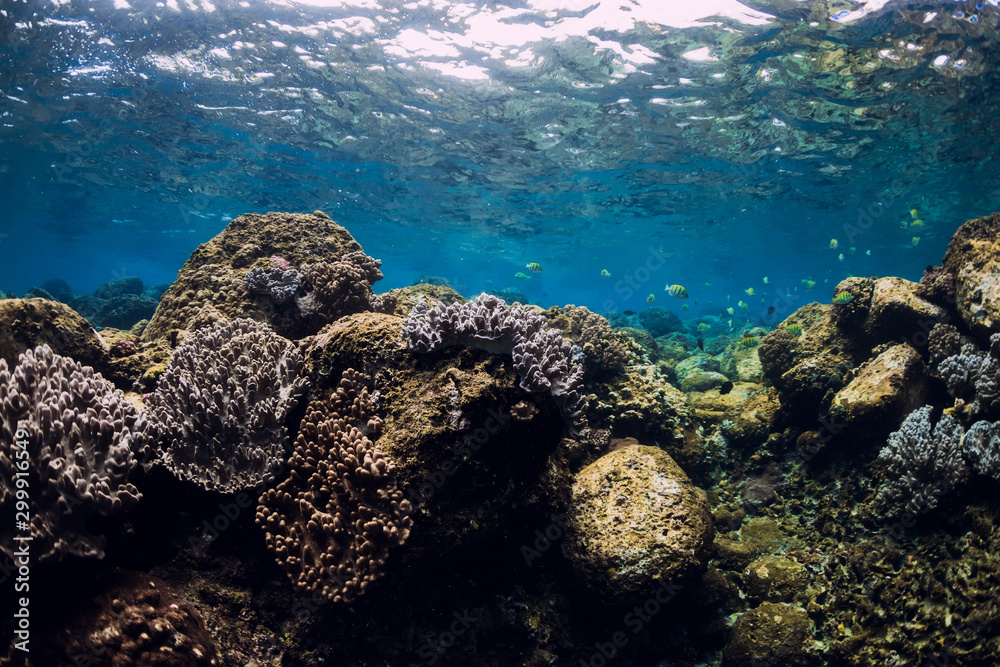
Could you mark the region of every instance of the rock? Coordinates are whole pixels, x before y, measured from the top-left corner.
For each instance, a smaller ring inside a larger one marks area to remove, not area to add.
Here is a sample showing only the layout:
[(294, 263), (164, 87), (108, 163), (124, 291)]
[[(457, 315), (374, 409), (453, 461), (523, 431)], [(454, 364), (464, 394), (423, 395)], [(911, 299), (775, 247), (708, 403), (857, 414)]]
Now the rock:
[(695, 354), (680, 361), (675, 365), (674, 369), (678, 382), (682, 384), (687, 376), (692, 373), (698, 371), (719, 373), (721, 370), (721, 364), (719, 360), (713, 357), (703, 354)]
[(721, 387), (728, 382), (730, 382), (726, 376), (717, 372), (709, 372), (696, 370), (687, 374), (684, 378), (681, 384), (681, 390), (685, 392), (698, 391), (698, 392), (705, 391), (709, 389)]
[(738, 382), (727, 392), (723, 393), (725, 387), (712, 389), (702, 392), (693, 392), (688, 395), (689, 405), (694, 410), (697, 417), (704, 422), (713, 423), (721, 422), (728, 410), (737, 415), (737, 408), (747, 401), (760, 390), (760, 384)]
[(94, 330), (90, 323), (67, 305), (49, 299), (0, 299), (0, 358), (5, 359), (10, 367), (16, 366), (18, 357), (22, 352), (43, 344), (49, 345), (56, 354), (70, 357), (84, 365), (91, 366), (101, 372), (109, 355), (104, 342)]
[(864, 327), (873, 345), (903, 339), (916, 345), (926, 337), (932, 327), (938, 322), (947, 321), (949, 317), (945, 309), (922, 298), (917, 295), (917, 284), (895, 277), (884, 277), (876, 280), (873, 287), (872, 297)]
[(92, 295), (96, 298), (105, 300), (125, 295), (142, 295), (144, 287), (142, 280), (137, 277), (126, 277), (106, 282), (99, 286)]
[(833, 352), (825, 352), (807, 358), (786, 371), (774, 384), (781, 388), (783, 401), (791, 411), (801, 414), (815, 414), (833, 397), (834, 393), (844, 386), (849, 372), (855, 367), (850, 357), (842, 356)]
[(1000, 332), (1000, 213), (966, 222), (953, 235), (943, 261), (943, 269), (954, 276), (956, 306), (965, 324), (985, 342), (990, 334)]
[(606, 601), (627, 603), (641, 600), (651, 594), (662, 582), (683, 586), (704, 569), (714, 529), (707, 502), (702, 494), (669, 455), (654, 446), (628, 446), (607, 454), (575, 475), (569, 514), (569, 529), (563, 543), (563, 551), (580, 577)]
[(784, 556), (778, 555), (769, 555), (756, 560), (748, 566), (744, 573), (747, 592), (754, 599), (772, 602), (785, 602), (790, 600), (798, 593), (802, 592), (808, 583), (809, 579), (803, 565)]
[(778, 391), (772, 387), (754, 396), (731, 410), (722, 424), (722, 434), (737, 448), (754, 450), (764, 445), (772, 433), (781, 430), (778, 425), (782, 417), (782, 408)]
[(98, 310), (91, 318), (96, 325), (102, 328), (111, 327), (122, 330), (128, 330), (141, 320), (147, 320), (153, 316), (157, 307), (157, 301), (147, 296), (132, 294), (123, 294), (112, 297), (103, 302)]
[(811, 654), (813, 625), (805, 611), (787, 604), (765, 602), (759, 607), (740, 616), (734, 624), (723, 652), (723, 667), (755, 667), (759, 665), (803, 665)]
[(74, 297), (74, 293), (68, 284), (64, 280), (58, 279), (51, 279), (42, 283), (41, 288), (51, 294), (53, 298), (63, 303), (67, 303)]
[(763, 374), (762, 365), (759, 358), (750, 357), (736, 361), (735, 368), (737, 376), (741, 382), (754, 383), (759, 383), (763, 381)]
[(879, 442), (911, 412), (925, 403), (927, 394), (927, 371), (925, 363), (919, 353), (906, 342), (888, 348), (861, 366), (849, 384), (837, 392), (832, 401), (830, 411), (830, 421), (847, 429), (846, 434), (856, 435), (863, 434), (872, 442)]

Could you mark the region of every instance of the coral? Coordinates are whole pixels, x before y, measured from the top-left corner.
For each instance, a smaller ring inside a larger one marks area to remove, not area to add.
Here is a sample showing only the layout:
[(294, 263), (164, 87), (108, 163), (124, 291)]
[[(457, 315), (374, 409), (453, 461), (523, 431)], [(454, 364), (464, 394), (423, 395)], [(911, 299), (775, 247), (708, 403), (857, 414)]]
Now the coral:
[(110, 347), (110, 352), (113, 357), (122, 357), (129, 356), (136, 353), (137, 347), (133, 341), (118, 337)]
[(41, 288), (51, 294), (53, 298), (61, 302), (66, 303), (73, 298), (74, 294), (68, 283), (60, 279), (51, 279), (42, 283)]
[(951, 415), (944, 414), (935, 425), (931, 421), (932, 407), (926, 406), (913, 411), (905, 420), (898, 430), (890, 435), (887, 444), (880, 452), (879, 459), (886, 462), (886, 478), (875, 497), (875, 510), (883, 516), (919, 515), (937, 506), (941, 496), (955, 488), (967, 472), (962, 448), (963, 428)]
[(627, 349), (625, 342), (610, 326), (605, 318), (584, 307), (568, 305), (563, 308), (553, 307), (546, 311), (545, 315), (552, 325), (560, 329), (565, 339), (580, 346), (585, 356), (584, 367), (588, 377), (594, 377), (604, 375), (614, 375), (621, 372), (625, 366), (638, 361), (637, 355)]
[(279, 267), (268, 269), (256, 267), (248, 271), (244, 277), (244, 281), (251, 292), (268, 297), (276, 304), (284, 304), (296, 296), (301, 288), (302, 276), (297, 270), (287, 269), (287, 262), (285, 262), (285, 269)]
[(782, 327), (774, 330), (765, 336), (761, 341), (758, 348), (758, 354), (765, 377), (775, 380), (779, 378), (796, 363), (795, 352), (796, 338), (784, 328)]
[(96, 326), (103, 328), (110, 327), (122, 330), (128, 330), (138, 322), (153, 317), (157, 307), (157, 300), (147, 296), (131, 294), (122, 294), (114, 296), (100, 304), (97, 310), (90, 318)]
[[(108, 516), (132, 508), (142, 496), (126, 479), (136, 464), (132, 449), (139, 414), (120, 392), (90, 368), (54, 353), (47, 345), (22, 353), (15, 368), (9, 369), (6, 361), (0, 358), (0, 478), (0, 508), (12, 517), (15, 497), (15, 473), (26, 472), (31, 501), (31, 555), (41, 560), (61, 560), (65, 554), (102, 558), (104, 553), (105, 538), (89, 533), (86, 521), (95, 514)], [(13, 520), (0, 527), (0, 550), (14, 558)]]
[(954, 299), (956, 292), (956, 285), (954, 275), (948, 272), (944, 271), (943, 267), (927, 266), (916, 289), (917, 295), (932, 302), (946, 304), (954, 303)]
[(937, 372), (945, 382), (950, 395), (956, 399), (967, 403), (971, 415), (985, 417), (1000, 416), (1000, 334), (993, 334), (990, 339), (990, 352), (979, 352), (971, 342), (963, 345), (959, 353), (943, 359), (937, 366)]
[(19, 355), (40, 345), (48, 345), (55, 353), (72, 358), (96, 369), (103, 374), (106, 370), (107, 353), (100, 338), (89, 322), (67, 305), (44, 299), (7, 299), (0, 302), (0, 357), (12, 366), (16, 363)]
[(740, 616), (734, 624), (723, 652), (723, 667), (755, 667), (761, 665), (778, 665), (789, 666), (809, 664), (812, 645), (813, 623), (805, 611), (789, 604), (765, 602), (759, 607)]
[(937, 365), (946, 358), (960, 353), (961, 347), (960, 335), (958, 329), (951, 324), (937, 323), (930, 331), (928, 335), (928, 349), (930, 361), (932, 365)]
[(1000, 213), (966, 222), (953, 235), (942, 263), (942, 270), (954, 276), (955, 286), (954, 301), (958, 311), (966, 325), (982, 340), (994, 333), (1000, 333)]
[(397, 304), (393, 314), (404, 318), (408, 316), (413, 307), (422, 300), (433, 300), (443, 302), (449, 305), (456, 303), (462, 303), (466, 301), (457, 291), (446, 285), (442, 286), (424, 283), (391, 290), (388, 295), (396, 298)]
[(289, 462), (290, 477), (260, 497), (256, 520), (266, 534), (266, 544), (295, 585), (306, 592), (320, 593), (334, 602), (352, 602), (383, 574), (389, 551), (405, 543), (412, 525), (410, 504), (397, 488), (393, 463), (365, 434), (378, 434), (382, 421), (375, 415), (371, 400), (356, 371), (349, 369), (344, 372), (339, 387), (329, 399), (313, 400), (304, 418)]
[(322, 321), (303, 318), (299, 310), (254, 297), (243, 278), (250, 268), (277, 268), (272, 256), (276, 255), (298, 268), (321, 257), (324, 262), (336, 262), (345, 255), (362, 251), (361, 247), (346, 230), (319, 211), (309, 215), (281, 213), (247, 214), (235, 218), (215, 237), (195, 250), (179, 272), (176, 280), (162, 296), (159, 307), (143, 333), (143, 342), (166, 338), (173, 344), (189, 332), (225, 319), (245, 317), (267, 323), (279, 333), (292, 338), (300, 338), (316, 332), (323, 325)]
[(308, 381), (301, 375), (303, 363), (301, 355), (292, 345), (265, 326), (252, 320), (242, 319), (193, 332), (174, 353), (148, 401), (149, 431), (161, 444), (161, 461), (178, 477), (190, 480), (209, 490), (231, 492), (272, 480), (274, 470), (282, 463), (288, 436), (285, 420), (306, 390)]
[(58, 629), (55, 649), (62, 655), (53, 655), (51, 664), (85, 664), (94, 667), (120, 667), (124, 665), (141, 665), (151, 667), (210, 667), (224, 664), (217, 649), (199, 614), (191, 603), (171, 592), (165, 583), (151, 576), (137, 573), (115, 574), (117, 580), (110, 588), (81, 604), (82, 611), (75, 613), (66, 626)]
[(94, 292), (93, 297), (100, 299), (109, 300), (119, 296), (128, 295), (141, 295), (143, 292), (143, 281), (137, 277), (126, 277), (102, 283)]
[(412, 310), (403, 327), (403, 336), (410, 350), (421, 354), (458, 344), (480, 348), (492, 353), (512, 353), (515, 368), (520, 376), (520, 388), (530, 393), (549, 392), (561, 410), (573, 437), (585, 437), (587, 401), (582, 388), (583, 367), (574, 360), (573, 349), (558, 330), (548, 328), (545, 317), (529, 307), (520, 306), (508, 307), (505, 302), (483, 292), (472, 302), (449, 306), (442, 303), (430, 309), (425, 302), (418, 303)]
[(713, 535), (713, 525), (707, 502), (672, 458), (658, 448), (639, 445), (623, 447), (607, 454), (578, 473), (574, 478), (567, 535), (563, 542), (563, 552), (581, 578), (605, 600), (626, 603), (638, 601), (653, 594), (661, 583), (682, 586), (704, 569)]
[(662, 307), (657, 306), (641, 310), (638, 317), (642, 327), (650, 333), (655, 339), (673, 332), (681, 332), (685, 331), (685, 327), (679, 316), (672, 310)]
[(347, 314), (373, 310), (373, 293), (370, 286), (375, 282), (382, 279), (383, 275), (379, 269), (381, 261), (370, 258), (360, 250), (345, 254), (340, 260), (328, 262), (326, 261), (303, 265), (303, 274), (311, 285), (312, 291), (307, 297), (299, 302), (300, 308), (307, 312), (314, 312), (325, 323), (333, 322)]
[(767, 555), (751, 563), (746, 569), (744, 573), (747, 591), (751, 598), (771, 602), (784, 602), (790, 600), (805, 589), (809, 581), (809, 577), (803, 565), (784, 556), (778, 555)]
[(965, 455), (979, 474), (1000, 480), (1000, 422), (979, 421), (972, 425), (965, 434), (963, 444)]

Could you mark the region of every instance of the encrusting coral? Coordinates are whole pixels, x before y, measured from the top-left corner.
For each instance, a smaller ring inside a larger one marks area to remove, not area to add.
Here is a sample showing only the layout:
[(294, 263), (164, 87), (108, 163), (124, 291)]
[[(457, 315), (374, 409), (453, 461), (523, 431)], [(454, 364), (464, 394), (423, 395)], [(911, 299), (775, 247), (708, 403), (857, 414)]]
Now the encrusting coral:
[(306, 391), (308, 380), (302, 375), (303, 361), (297, 349), (266, 326), (247, 318), (230, 322), (222, 322), (191, 334), (175, 352), (148, 400), (149, 434), (161, 444), (161, 462), (178, 477), (190, 480), (209, 490), (231, 493), (272, 480), (275, 469), (283, 462), (288, 435), (285, 419)]
[(266, 544), (295, 585), (306, 592), (319, 593), (334, 602), (351, 602), (384, 574), (385, 563), (391, 549), (404, 543), (410, 533), (412, 508), (396, 485), (393, 462), (366, 435), (378, 433), (382, 425), (356, 370), (346, 369), (336, 391), (327, 399), (313, 400), (302, 422), (293, 455), (289, 459), (290, 477), (261, 495), (255, 521), (266, 532)]
[[(89, 533), (87, 522), (94, 514), (111, 515), (132, 508), (142, 498), (135, 486), (128, 482), (128, 476), (137, 463), (132, 449), (140, 414), (112, 384), (72, 359), (54, 354), (47, 345), (22, 353), (16, 366), (10, 370), (5, 360), (0, 361), (0, 511), (12, 517), (15, 504), (24, 489), (30, 489), (30, 512), (31, 556), (40, 560), (60, 560), (66, 555), (103, 558), (105, 538)], [(13, 559), (15, 522), (7, 521), (0, 529), (0, 550)], [(14, 480), (26, 472), (26, 488)]]
[(518, 305), (511, 307), (496, 297), (482, 292), (473, 302), (448, 305), (441, 303), (431, 309), (422, 301), (413, 308), (403, 327), (403, 336), (412, 352), (425, 353), (458, 344), (480, 348), (492, 353), (512, 353), (516, 372), (520, 375), (520, 388), (529, 393), (549, 392), (561, 410), (573, 437), (585, 437), (587, 432), (586, 419), (587, 401), (583, 389), (583, 365), (577, 362), (582, 353), (576, 354), (572, 345), (564, 340), (558, 330), (549, 328), (545, 317), (531, 308)]

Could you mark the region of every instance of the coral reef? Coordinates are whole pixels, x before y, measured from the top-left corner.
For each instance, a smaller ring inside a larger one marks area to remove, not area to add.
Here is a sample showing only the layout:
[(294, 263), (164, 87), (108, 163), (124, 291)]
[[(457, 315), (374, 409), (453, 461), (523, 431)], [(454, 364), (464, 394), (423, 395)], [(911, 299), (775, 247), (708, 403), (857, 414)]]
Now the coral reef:
[(403, 544), (410, 533), (412, 507), (397, 487), (392, 461), (364, 434), (378, 435), (382, 422), (375, 414), (368, 392), (356, 371), (348, 368), (331, 398), (313, 400), (303, 421), (289, 465), (290, 477), (260, 497), (256, 523), (266, 531), (266, 544), (295, 585), (307, 592), (318, 592), (334, 602), (351, 602), (382, 576), (390, 550)]
[(113, 297), (101, 303), (94, 314), (89, 318), (95, 325), (103, 328), (107, 327), (128, 330), (139, 321), (153, 317), (157, 307), (157, 300), (144, 295), (122, 294)]
[(639, 319), (641, 326), (651, 334), (654, 338), (658, 338), (674, 332), (685, 332), (685, 326), (681, 319), (672, 309), (656, 306), (651, 308), (647, 308), (639, 312)]
[(299, 352), (267, 327), (252, 320), (240, 319), (196, 331), (176, 350), (148, 400), (149, 434), (161, 444), (160, 461), (177, 476), (214, 491), (232, 492), (270, 481), (276, 468), (283, 462), (288, 436), (286, 418), (306, 391), (307, 381), (301, 374), (303, 363)]
[(993, 334), (990, 339), (990, 348), (988, 352), (978, 351), (973, 343), (969, 343), (962, 346), (959, 353), (942, 359), (937, 366), (937, 372), (945, 382), (949, 393), (956, 401), (956, 406), (962, 407), (962, 412), (972, 417), (992, 418), (1000, 416), (1000, 334)]
[(605, 600), (628, 603), (640, 601), (653, 593), (662, 582), (683, 586), (704, 569), (713, 533), (713, 525), (706, 501), (669, 455), (656, 447), (625, 446), (604, 456), (574, 476), (567, 537), (563, 543), (563, 551), (580, 577)]
[(813, 624), (804, 610), (787, 604), (765, 602), (759, 607), (740, 616), (734, 624), (724, 650), (722, 663), (724, 667), (752, 667), (775, 664), (792, 666), (807, 664), (812, 651)]
[(269, 297), (276, 304), (284, 304), (298, 295), (302, 281), (302, 274), (295, 270), (287, 268), (287, 262), (285, 262), (285, 268), (277, 267), (267, 269), (260, 267), (253, 268), (244, 275), (244, 280), (247, 286), (252, 293)]
[(369, 257), (361, 250), (348, 253), (338, 260), (303, 265), (303, 274), (312, 287), (311, 293), (300, 302), (300, 308), (309, 313), (313, 313), (324, 323), (333, 322), (345, 315), (374, 309), (384, 312), (392, 312), (395, 307), (395, 301), (391, 299), (384, 304), (375, 300), (370, 286), (375, 282), (382, 279), (383, 275), (379, 269), (381, 262)]
[(125, 277), (118, 279), (106, 282), (101, 285), (94, 291), (93, 296), (98, 299), (108, 300), (125, 295), (142, 295), (144, 290), (143, 281), (137, 277)]
[(587, 400), (583, 392), (583, 367), (577, 363), (570, 343), (564, 341), (558, 330), (548, 328), (545, 318), (535, 310), (521, 306), (508, 307), (506, 303), (484, 292), (473, 302), (449, 306), (441, 303), (430, 309), (425, 303), (418, 303), (412, 310), (403, 327), (403, 335), (410, 350), (422, 354), (458, 344), (477, 347), (493, 353), (510, 353), (520, 377), (520, 388), (529, 393), (549, 392), (562, 412), (572, 436), (586, 437), (587, 428), (586, 421)]
[[(30, 498), (31, 555), (41, 560), (60, 560), (66, 555), (103, 558), (105, 538), (90, 533), (86, 524), (93, 515), (113, 515), (134, 507), (142, 495), (127, 479), (137, 462), (132, 452), (139, 415), (118, 390), (90, 368), (53, 353), (48, 346), (40, 346), (21, 354), (17, 366), (9, 369), (6, 361), (0, 358), (0, 443), (0, 509), (13, 512), (15, 497), (15, 476), (26, 471)], [(15, 548), (12, 521), (0, 528), (0, 549), (12, 559)]]
[(583, 350), (585, 375), (588, 379), (603, 376), (612, 376), (622, 371), (627, 364), (640, 362), (639, 356), (633, 348), (630, 352), (628, 342), (612, 330), (606, 319), (584, 307), (569, 305), (562, 308), (552, 307), (544, 313), (550, 324), (561, 331), (565, 339), (579, 346)]

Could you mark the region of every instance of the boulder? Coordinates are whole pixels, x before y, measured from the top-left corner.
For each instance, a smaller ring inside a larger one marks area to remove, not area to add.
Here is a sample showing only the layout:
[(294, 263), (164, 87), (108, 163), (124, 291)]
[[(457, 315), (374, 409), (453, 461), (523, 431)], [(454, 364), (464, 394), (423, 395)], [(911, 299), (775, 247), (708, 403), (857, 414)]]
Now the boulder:
[(953, 236), (943, 261), (943, 269), (954, 277), (956, 306), (965, 324), (984, 341), (993, 333), (1000, 332), (1000, 213), (969, 221), (963, 224)]

